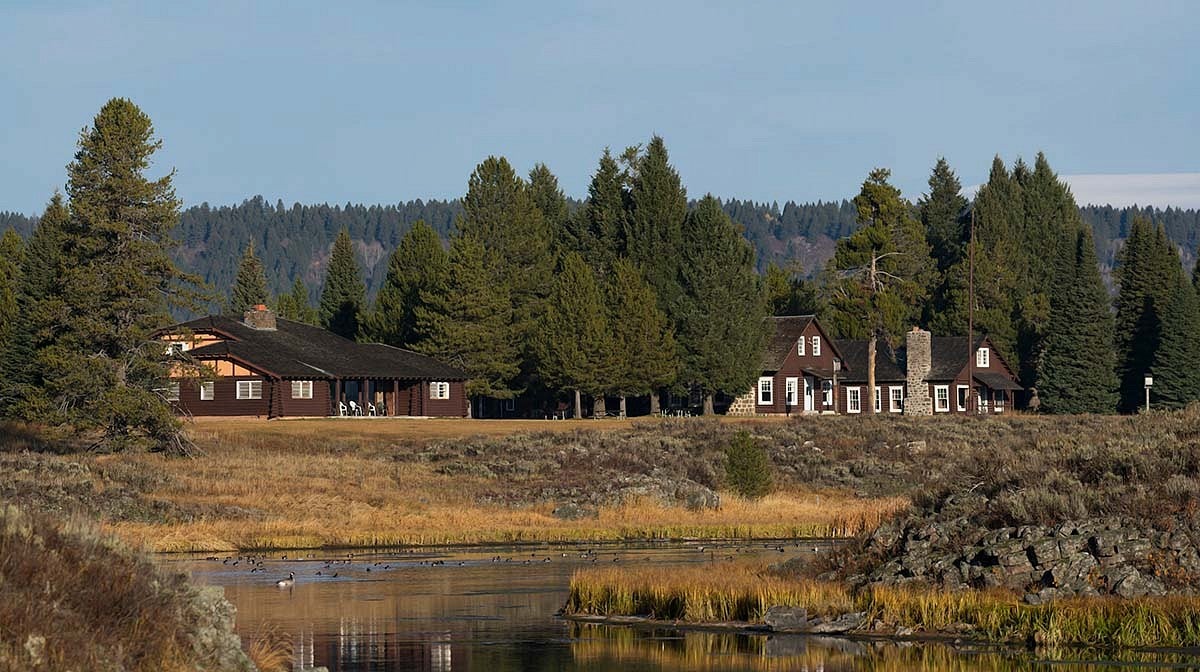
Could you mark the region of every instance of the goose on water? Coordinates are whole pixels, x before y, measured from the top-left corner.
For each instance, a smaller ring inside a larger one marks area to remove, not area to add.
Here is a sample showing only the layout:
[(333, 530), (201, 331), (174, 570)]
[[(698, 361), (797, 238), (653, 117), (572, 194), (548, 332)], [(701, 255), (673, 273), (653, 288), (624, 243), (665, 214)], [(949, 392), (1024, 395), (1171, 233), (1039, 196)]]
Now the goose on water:
[(279, 588), (292, 588), (295, 582), (294, 579), (294, 573), (290, 572), (288, 578), (277, 581), (275, 585)]

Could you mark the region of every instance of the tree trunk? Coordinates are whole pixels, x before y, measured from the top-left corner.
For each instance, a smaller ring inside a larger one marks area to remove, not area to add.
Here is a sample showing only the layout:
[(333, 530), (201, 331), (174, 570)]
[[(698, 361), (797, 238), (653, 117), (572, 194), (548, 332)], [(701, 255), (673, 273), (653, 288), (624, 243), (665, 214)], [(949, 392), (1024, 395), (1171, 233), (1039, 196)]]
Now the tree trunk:
[(580, 419), (582, 416), (582, 403), (580, 390), (576, 389), (574, 392), (574, 396), (573, 419)]
[(706, 416), (715, 415), (714, 404), (714, 395), (710, 394), (706, 394), (703, 399), (703, 409), (702, 414)]
[(875, 414), (876, 404), (875, 402), (876, 358), (877, 336), (873, 331), (868, 341), (868, 348), (867, 355), (868, 359), (867, 368), (867, 397), (869, 413)]
[(595, 396), (593, 400), (593, 417), (597, 419), (603, 418), (607, 415), (606, 400), (605, 395), (601, 394)]
[(657, 416), (661, 414), (660, 401), (657, 391), (652, 391), (649, 396), (650, 410), (650, 415)]
[(624, 420), (627, 416), (627, 401), (626, 397), (623, 393), (619, 398), (619, 417)]

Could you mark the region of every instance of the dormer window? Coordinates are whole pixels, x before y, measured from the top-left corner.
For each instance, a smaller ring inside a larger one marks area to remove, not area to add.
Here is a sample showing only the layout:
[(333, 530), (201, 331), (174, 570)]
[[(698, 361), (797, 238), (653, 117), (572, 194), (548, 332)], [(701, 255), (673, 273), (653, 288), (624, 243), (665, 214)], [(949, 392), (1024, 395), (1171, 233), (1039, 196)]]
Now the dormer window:
[(976, 357), (976, 366), (979, 368), (989, 368), (990, 364), (990, 348), (982, 347), (977, 350)]
[(812, 356), (817, 357), (821, 356), (821, 340), (820, 336), (815, 335), (811, 337), (811, 348)]
[(797, 342), (797, 354), (800, 356), (804, 356), (806, 353), (806, 339), (802, 336)]

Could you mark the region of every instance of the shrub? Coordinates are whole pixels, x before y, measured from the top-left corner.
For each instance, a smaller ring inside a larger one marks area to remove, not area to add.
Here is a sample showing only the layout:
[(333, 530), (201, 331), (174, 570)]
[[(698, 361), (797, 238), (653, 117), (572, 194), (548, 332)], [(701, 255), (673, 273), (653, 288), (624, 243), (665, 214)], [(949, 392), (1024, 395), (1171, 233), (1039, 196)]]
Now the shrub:
[(772, 485), (771, 465), (765, 448), (745, 430), (734, 435), (725, 448), (726, 462), (726, 485), (740, 495), (749, 498), (758, 498), (770, 493)]

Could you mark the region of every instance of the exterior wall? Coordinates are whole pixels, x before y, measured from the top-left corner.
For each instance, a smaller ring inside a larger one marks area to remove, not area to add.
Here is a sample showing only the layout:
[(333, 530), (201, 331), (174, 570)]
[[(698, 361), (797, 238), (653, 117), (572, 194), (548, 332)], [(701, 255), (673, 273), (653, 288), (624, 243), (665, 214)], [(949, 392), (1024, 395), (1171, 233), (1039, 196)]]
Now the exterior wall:
[[(957, 389), (961, 386), (969, 388), (968, 368), (965, 362), (963, 367), (952, 381), (931, 381), (927, 387), (932, 400), (936, 386), (949, 385), (950, 401), (950, 410), (946, 412), (935, 412), (940, 413), (965, 414), (969, 413), (970, 405), (960, 411), (957, 402)], [(990, 353), (988, 366), (984, 367), (977, 366), (977, 353), (971, 353), (973, 373), (986, 372), (1001, 374), (1015, 381), (1017, 377), (998, 355), (995, 348), (987, 338), (979, 346), (989, 348)], [(1015, 401), (1014, 396), (1011, 392), (1006, 395), (1007, 399), (1001, 412), (1012, 412)], [(987, 403), (979, 410), (989, 413), (994, 412), (992, 398), (981, 400)], [(985, 389), (984, 393), (990, 395), (994, 393), (989, 389)], [(982, 386), (976, 385), (977, 390)]]
[[(805, 355), (799, 356), (797, 346), (793, 344), (779, 371), (763, 373), (773, 378), (772, 404), (759, 404), (757, 381), (752, 391), (755, 414), (767, 414), (804, 413), (804, 369), (833, 372), (834, 350), (830, 341), (817, 325), (816, 320), (811, 320), (805, 328), (802, 335), (805, 340)], [(813, 412), (834, 411), (834, 405), (824, 406), (822, 402), (821, 379), (813, 377), (813, 381), (815, 386)], [(786, 382), (787, 378), (797, 378), (797, 403), (790, 407), (786, 402)], [(821, 338), (821, 354), (817, 357), (812, 355), (812, 339), (815, 335)], [(835, 400), (839, 396), (835, 390)]]
[[(908, 389), (905, 381), (879, 381), (877, 385), (880, 389), (880, 415), (899, 415), (908, 404)], [(871, 413), (868, 404), (867, 384), (862, 381), (851, 381), (843, 383), (839, 382), (839, 395), (837, 401), (837, 414), (849, 414), (849, 389), (856, 388), (860, 390), (861, 408), (860, 414), (867, 415)], [(901, 411), (892, 412), (890, 402), (890, 396), (892, 387), (898, 387), (903, 390), (904, 400)]]
[[(199, 384), (193, 380), (180, 380), (180, 400), (173, 404), (179, 412), (194, 416), (245, 416), (268, 417), (272, 386), (272, 380), (259, 376), (241, 376), (239, 377), (219, 378), (214, 381), (214, 396), (212, 400), (200, 401), (199, 396)], [(238, 380), (261, 380), (263, 384), (262, 399), (238, 400), (236, 396), (236, 384)]]
[(332, 381), (318, 379), (312, 380), (313, 386), (313, 394), (312, 399), (292, 399), (292, 380), (283, 380), (278, 384), (281, 402), (280, 415), (284, 417), (321, 417), (328, 416), (334, 413), (332, 409)]
[(737, 416), (753, 416), (756, 412), (757, 389), (755, 387), (744, 394), (736, 398), (731, 404), (726, 415)]
[(467, 403), (463, 381), (450, 381), (450, 393), (448, 399), (429, 399), (429, 383), (423, 383), (424, 409), (422, 415), (437, 417), (463, 417), (467, 415)]

